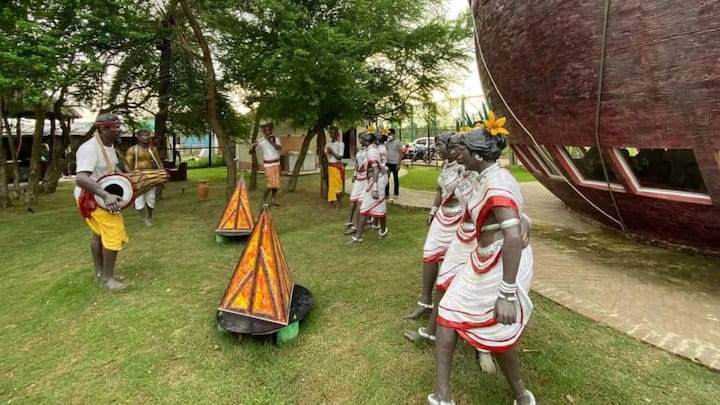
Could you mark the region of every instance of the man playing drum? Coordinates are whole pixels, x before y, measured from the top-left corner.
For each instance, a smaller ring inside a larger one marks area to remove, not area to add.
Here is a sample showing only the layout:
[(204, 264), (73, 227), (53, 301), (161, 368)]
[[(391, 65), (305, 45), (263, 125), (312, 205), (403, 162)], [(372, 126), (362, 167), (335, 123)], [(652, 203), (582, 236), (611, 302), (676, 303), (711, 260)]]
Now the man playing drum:
[[(77, 167), (76, 172), (76, 185), (74, 194), (82, 216), (93, 234), (90, 245), (94, 266), (95, 278), (106, 288), (112, 291), (124, 289), (128, 286), (116, 278), (114, 273), (117, 254), (128, 240), (120, 207), (121, 197), (110, 193), (100, 186), (97, 180), (104, 175), (119, 171), (119, 160), (113, 143), (122, 133), (122, 123), (118, 116), (113, 114), (99, 114), (94, 125), (97, 129), (96, 135), (81, 145), (76, 154)], [(106, 208), (102, 208), (96, 204), (95, 196), (102, 199)]]
[[(159, 158), (159, 154), (157, 148), (150, 144), (151, 136), (151, 131), (147, 129), (141, 129), (136, 132), (137, 144), (129, 148), (126, 154), (126, 160), (131, 169), (135, 171), (152, 171), (164, 168)], [(147, 192), (136, 196), (134, 203), (135, 207), (143, 221), (144, 225), (149, 226), (153, 225), (152, 215), (155, 205), (158, 185), (149, 188)]]

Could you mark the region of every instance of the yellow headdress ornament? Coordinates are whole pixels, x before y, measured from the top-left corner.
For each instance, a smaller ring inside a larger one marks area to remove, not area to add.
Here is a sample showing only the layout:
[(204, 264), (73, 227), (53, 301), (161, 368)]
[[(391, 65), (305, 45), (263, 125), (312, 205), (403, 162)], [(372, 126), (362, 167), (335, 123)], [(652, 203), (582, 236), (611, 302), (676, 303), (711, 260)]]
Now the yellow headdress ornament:
[(503, 135), (509, 135), (509, 131), (506, 129), (504, 127), (506, 120), (505, 116), (497, 119), (495, 113), (491, 110), (488, 114), (488, 120), (483, 120), (483, 124), (486, 129), (492, 136)]
[(369, 126), (366, 131), (367, 133), (374, 134), (376, 132), (376, 128), (373, 126)]

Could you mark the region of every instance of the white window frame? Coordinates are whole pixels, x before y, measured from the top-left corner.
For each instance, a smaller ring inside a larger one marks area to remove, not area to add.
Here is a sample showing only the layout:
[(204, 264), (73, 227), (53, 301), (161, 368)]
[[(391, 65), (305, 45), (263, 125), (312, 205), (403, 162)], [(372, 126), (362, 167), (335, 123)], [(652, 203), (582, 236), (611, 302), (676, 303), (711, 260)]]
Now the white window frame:
[(712, 205), (712, 200), (709, 194), (690, 192), (685, 191), (664, 189), (649, 187), (645, 187), (641, 185), (619, 148), (612, 148), (612, 154), (616, 164), (623, 172), (618, 174), (624, 177), (632, 193), (637, 195), (667, 200), (708, 205)]
[[(612, 190), (610, 191), (626, 192), (625, 187), (621, 184), (614, 182), (609, 182), (585, 179), (584, 177), (573, 161), (563, 146), (557, 145), (554, 147), (558, 157), (561, 159), (572, 181), (576, 184), (587, 187), (605, 191)], [(564, 145), (567, 146), (575, 146), (583, 148), (585, 146), (571, 145)]]

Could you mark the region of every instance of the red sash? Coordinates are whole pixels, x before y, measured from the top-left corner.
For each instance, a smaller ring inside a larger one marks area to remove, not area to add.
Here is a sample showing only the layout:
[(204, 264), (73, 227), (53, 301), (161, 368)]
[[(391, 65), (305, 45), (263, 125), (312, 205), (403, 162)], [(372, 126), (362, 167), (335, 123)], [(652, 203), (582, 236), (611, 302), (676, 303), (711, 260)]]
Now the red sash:
[(328, 162), (328, 167), (334, 167), (340, 170), (341, 175), (341, 179), (343, 179), (345, 178), (345, 174), (344, 165), (343, 166), (342, 162)]
[(91, 218), (92, 212), (98, 207), (93, 194), (86, 190), (82, 188), (80, 195), (78, 203), (81, 216), (88, 219)]

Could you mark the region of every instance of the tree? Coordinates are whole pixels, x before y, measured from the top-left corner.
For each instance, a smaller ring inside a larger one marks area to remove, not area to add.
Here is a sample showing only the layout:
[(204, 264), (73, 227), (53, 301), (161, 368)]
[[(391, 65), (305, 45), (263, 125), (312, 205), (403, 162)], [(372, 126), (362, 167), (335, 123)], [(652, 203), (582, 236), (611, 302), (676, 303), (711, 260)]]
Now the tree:
[[(443, 87), (447, 82), (448, 70), (467, 56), (460, 45), (472, 32), (468, 15), (458, 21), (450, 21), (432, 10), (433, 0), (360, 0), (356, 1), (326, 0), (305, 1), (295, 0), (257, 0), (243, 5), (241, 9), (226, 2), (219, 2), (213, 21), (220, 35), (220, 57), (227, 77), (248, 91), (267, 95), (267, 116), (291, 120), (294, 125), (308, 128), (288, 189), (293, 191), (312, 137), (319, 136), (318, 145), (325, 145), (325, 128), (336, 122), (358, 122), (371, 115), (401, 116), (406, 110), (408, 101), (414, 98), (429, 99), (431, 90)], [(325, 153), (318, 153), (324, 167)], [(327, 179), (323, 171), (323, 185)]]
[(226, 134), (220, 116), (220, 109), (218, 105), (219, 94), (218, 94), (216, 78), (209, 45), (203, 33), (199, 23), (188, 3), (188, 0), (180, 0), (185, 15), (191, 27), (202, 50), (203, 58), (203, 63), (206, 69), (207, 75), (207, 93), (206, 97), (207, 107), (208, 121), (211, 127), (219, 139), (224, 150), (223, 155), (227, 166), (228, 172), (226, 180), (226, 198), (229, 198), (236, 183), (236, 171), (234, 159), (234, 150), (231, 142), (229, 138)]
[[(25, 202), (30, 210), (36, 198), (39, 178), (39, 162), (42, 145), (42, 127), (48, 108), (62, 112), (63, 103), (71, 99), (78, 101), (90, 98), (101, 89), (102, 78), (110, 62), (131, 42), (146, 35), (143, 30), (135, 30), (139, 22), (147, 19), (143, 11), (145, 2), (138, 0), (89, 0), (59, 1), (17, 0), (8, 2), (1, 8), (2, 52), (3, 62), (0, 66), (0, 95), (6, 98), (13, 97), (21, 103), (33, 106), (36, 121), (30, 163), (30, 173)], [(69, 141), (69, 132), (63, 132), (61, 145), (52, 144), (56, 149), (50, 156), (60, 157), (59, 149), (64, 149)], [(61, 122), (61, 131), (68, 130)]]

